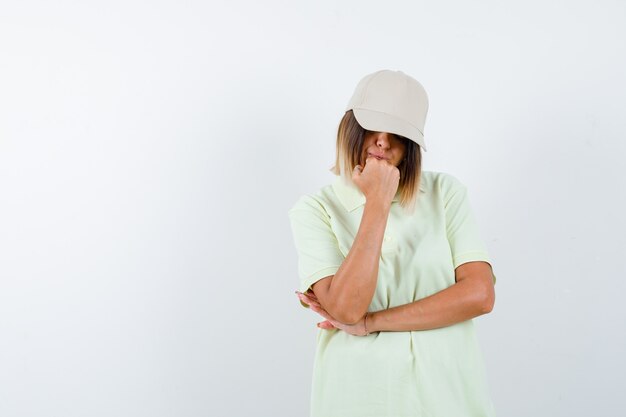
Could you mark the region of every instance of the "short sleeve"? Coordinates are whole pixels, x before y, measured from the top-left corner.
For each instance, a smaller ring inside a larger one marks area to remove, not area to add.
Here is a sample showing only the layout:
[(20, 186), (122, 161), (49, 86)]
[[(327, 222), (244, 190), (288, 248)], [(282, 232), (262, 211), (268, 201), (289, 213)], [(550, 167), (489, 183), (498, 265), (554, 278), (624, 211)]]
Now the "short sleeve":
[[(344, 257), (339, 248), (338, 240), (331, 227), (329, 216), (323, 206), (316, 200), (309, 196), (302, 196), (288, 212), (291, 227), (298, 258), (298, 271), (300, 283), (299, 291), (305, 292), (318, 280), (330, 275), (334, 275), (343, 262)], [(300, 303), (307, 308), (306, 304)]]
[[(455, 269), (461, 264), (472, 261), (485, 261), (491, 265), (491, 261), (488, 254), (487, 249), (481, 237), (479, 229), (470, 202), (466, 186), (453, 176), (448, 176), (449, 180), (449, 187), (445, 204), (446, 230), (452, 254), (453, 264)], [(496, 277), (493, 273), (494, 285), (496, 281)]]

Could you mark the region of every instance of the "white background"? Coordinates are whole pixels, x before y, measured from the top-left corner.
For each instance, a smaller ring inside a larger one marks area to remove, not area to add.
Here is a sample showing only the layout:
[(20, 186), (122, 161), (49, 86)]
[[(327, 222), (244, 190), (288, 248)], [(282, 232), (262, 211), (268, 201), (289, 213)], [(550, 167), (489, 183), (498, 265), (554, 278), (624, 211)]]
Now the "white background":
[(286, 212), (298, 197), (331, 182), (336, 128), (355, 85), (362, 76), (379, 69), (400, 69), (421, 81), (430, 96), (430, 108), (425, 129), (425, 170), (449, 172), (466, 184), (498, 278), (494, 311), (476, 319), (495, 408), (500, 417), (547, 416), (624, 416), (623, 377), (625, 372), (626, 200), (624, 165), (626, 153), (626, 5), (620, 1), (431, 2), (309, 1), (127, 1), (5, 1), (0, 8), (0, 410), (1, 416), (307, 416), (318, 316), (297, 301), (297, 259)]

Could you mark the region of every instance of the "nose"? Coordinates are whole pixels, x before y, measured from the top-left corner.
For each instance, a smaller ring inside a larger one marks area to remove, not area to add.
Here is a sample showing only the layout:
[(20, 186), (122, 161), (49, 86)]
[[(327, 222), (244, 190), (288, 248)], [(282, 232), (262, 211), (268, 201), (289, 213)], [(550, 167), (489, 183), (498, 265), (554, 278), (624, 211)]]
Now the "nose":
[(376, 145), (381, 148), (388, 148), (390, 144), (390, 141), (389, 134), (385, 132), (378, 132), (376, 139)]

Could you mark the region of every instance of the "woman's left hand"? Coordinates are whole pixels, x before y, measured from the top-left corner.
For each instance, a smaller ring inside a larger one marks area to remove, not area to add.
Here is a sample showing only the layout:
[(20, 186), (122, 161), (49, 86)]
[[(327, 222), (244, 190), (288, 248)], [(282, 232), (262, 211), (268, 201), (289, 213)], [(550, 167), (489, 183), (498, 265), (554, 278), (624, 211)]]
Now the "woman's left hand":
[(311, 310), (316, 312), (326, 319), (325, 321), (318, 323), (318, 327), (329, 330), (333, 328), (343, 330), (352, 335), (359, 336), (364, 336), (366, 335), (364, 319), (365, 315), (359, 319), (359, 321), (354, 324), (345, 324), (340, 322), (335, 319), (322, 307), (314, 293), (310, 290), (305, 293), (295, 291), (300, 300), (310, 306)]

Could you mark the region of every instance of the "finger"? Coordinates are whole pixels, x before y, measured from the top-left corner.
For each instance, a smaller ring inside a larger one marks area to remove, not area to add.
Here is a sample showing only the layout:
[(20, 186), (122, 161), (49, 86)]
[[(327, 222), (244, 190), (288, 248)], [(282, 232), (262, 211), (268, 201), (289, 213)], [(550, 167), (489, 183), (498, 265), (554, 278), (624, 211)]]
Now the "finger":
[(321, 314), (321, 312), (325, 312), (325, 310), (319, 304), (313, 303), (308, 303), (308, 304), (311, 308), (313, 311), (318, 312)]
[(299, 300), (308, 305), (309, 304), (310, 304), (309, 300), (301, 295), (299, 294), (297, 294), (297, 296), (299, 299)]
[(328, 320), (333, 320), (333, 317), (329, 314), (322, 308), (316, 307), (318, 306), (311, 305), (311, 309), (315, 312), (319, 314), (323, 317)]
[(317, 323), (317, 327), (325, 329), (331, 329), (336, 328), (327, 320), (319, 323)]
[(345, 330), (343, 324), (335, 320), (331, 320), (333, 319), (327, 321), (334, 327), (332, 328), (334, 328), (342, 330)]
[(332, 318), (324, 309), (316, 305), (312, 304), (310, 304), (310, 308), (315, 312), (319, 314), (328, 319), (328, 318)]
[(321, 307), (321, 306), (317, 300), (314, 300), (307, 296), (303, 294), (298, 294), (299, 298), (308, 304), (312, 305), (316, 305), (317, 307)]
[(309, 294), (311, 295), (307, 295), (311, 300), (318, 301), (318, 298), (313, 294)]

